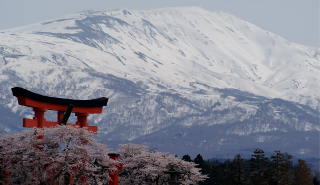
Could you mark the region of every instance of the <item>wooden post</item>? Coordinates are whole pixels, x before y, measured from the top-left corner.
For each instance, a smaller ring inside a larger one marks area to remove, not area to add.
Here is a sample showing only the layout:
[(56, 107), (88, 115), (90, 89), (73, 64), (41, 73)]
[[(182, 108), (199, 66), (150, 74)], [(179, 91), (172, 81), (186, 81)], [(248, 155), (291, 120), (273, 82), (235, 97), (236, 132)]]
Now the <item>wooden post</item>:
[(46, 121), (45, 116), (45, 112), (48, 110), (45, 108), (34, 107), (33, 110), (35, 113), (35, 119), (36, 117), (38, 121), (38, 125), (37, 128), (44, 128), (45, 123)]
[[(119, 170), (123, 170), (123, 164), (121, 164), (117, 162), (118, 163), (114, 166), (111, 167), (116, 167), (116, 171), (115, 169), (114, 171), (109, 169), (109, 175), (110, 179), (109, 181), (109, 185), (118, 185), (118, 172)], [(108, 156), (112, 159), (116, 161), (120, 160), (119, 159), (120, 154), (116, 153), (109, 153)]]
[(84, 127), (88, 127), (87, 119), (87, 115), (88, 116), (90, 115), (87, 113), (78, 113), (74, 114), (77, 116), (77, 121), (78, 119), (77, 123), (80, 127), (80, 128)]

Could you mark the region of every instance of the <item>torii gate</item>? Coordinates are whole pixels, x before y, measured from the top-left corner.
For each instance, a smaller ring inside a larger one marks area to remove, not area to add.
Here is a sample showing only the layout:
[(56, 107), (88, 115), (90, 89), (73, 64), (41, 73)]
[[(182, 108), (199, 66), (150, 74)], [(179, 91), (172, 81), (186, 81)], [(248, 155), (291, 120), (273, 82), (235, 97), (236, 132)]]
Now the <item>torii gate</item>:
[[(90, 126), (87, 122), (87, 117), (91, 114), (98, 114), (102, 113), (103, 106), (106, 106), (108, 102), (108, 98), (104, 97), (99, 98), (90, 100), (78, 100), (58, 98), (46, 96), (34, 93), (28, 90), (18, 87), (13, 87), (12, 90), (13, 95), (17, 97), (19, 105), (33, 107), (33, 111), (35, 112), (33, 119), (23, 118), (23, 127), (28, 127), (45, 128), (54, 127), (60, 124), (69, 105), (73, 105), (74, 106), (72, 110), (77, 118), (76, 124), (65, 123), (68, 125), (83, 127), (87, 127), (89, 131), (91, 131), (97, 135), (97, 126)], [(45, 113), (48, 109), (57, 111), (57, 122), (47, 121), (45, 117)], [(118, 171), (115, 173), (111, 173), (109, 172), (111, 179), (109, 182), (109, 185), (118, 185), (118, 175)], [(111, 153), (110, 157), (115, 160), (118, 161), (119, 154)], [(117, 166), (118, 170), (122, 170), (124, 165), (120, 164), (115, 166)]]

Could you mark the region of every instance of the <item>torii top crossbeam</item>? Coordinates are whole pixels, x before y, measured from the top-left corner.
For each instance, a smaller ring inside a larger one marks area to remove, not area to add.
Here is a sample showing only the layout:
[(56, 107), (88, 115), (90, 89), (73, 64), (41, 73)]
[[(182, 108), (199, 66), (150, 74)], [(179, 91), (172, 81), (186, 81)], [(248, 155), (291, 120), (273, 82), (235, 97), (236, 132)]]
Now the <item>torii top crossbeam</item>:
[[(33, 111), (36, 113), (33, 119), (23, 118), (23, 127), (34, 127), (41, 128), (50, 127), (54, 127), (61, 122), (65, 112), (70, 104), (74, 105), (73, 111), (78, 118), (76, 124), (67, 123), (67, 125), (77, 126), (82, 127), (88, 127), (88, 130), (93, 131), (91, 132), (97, 133), (97, 126), (89, 126), (87, 122), (87, 117), (90, 114), (99, 114), (102, 112), (103, 106), (106, 106), (108, 102), (108, 98), (104, 97), (99, 98), (90, 100), (78, 100), (58, 98), (46, 96), (34, 93), (28, 90), (18, 87), (13, 87), (12, 90), (13, 95), (18, 98), (18, 103), (24, 106), (33, 107)], [(47, 110), (54, 110), (58, 111), (57, 118), (57, 122), (46, 121), (44, 114)]]

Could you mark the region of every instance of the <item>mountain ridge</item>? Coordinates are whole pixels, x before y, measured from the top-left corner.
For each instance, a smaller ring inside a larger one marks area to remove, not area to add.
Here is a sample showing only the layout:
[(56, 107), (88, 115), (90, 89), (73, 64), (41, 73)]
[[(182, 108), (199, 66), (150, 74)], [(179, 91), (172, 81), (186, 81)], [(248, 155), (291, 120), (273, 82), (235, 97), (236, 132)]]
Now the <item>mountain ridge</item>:
[[(306, 151), (303, 155), (317, 156), (319, 152), (309, 147), (304, 149), (305, 142), (316, 141), (318, 136), (314, 133), (320, 131), (319, 120), (320, 97), (319, 93), (320, 49), (295, 44), (245, 21), (223, 12), (211, 12), (198, 8), (173, 8), (145, 11), (124, 9), (112, 11), (87, 11), (4, 32), (0, 32), (0, 103), (3, 108), (10, 110), (19, 117), (32, 117), (32, 111), (28, 108), (19, 106), (9, 90), (13, 87), (19, 86), (40, 94), (62, 98), (81, 99), (92, 99), (104, 96), (109, 98), (109, 103), (101, 115), (89, 116), (89, 123), (99, 126), (99, 138), (110, 145), (127, 141), (147, 142), (151, 145), (163, 146), (161, 140), (165, 140), (166, 133), (171, 133), (167, 137), (173, 140), (184, 133), (194, 133), (189, 128), (205, 127), (222, 138), (214, 137), (196, 141), (191, 145), (209, 157), (209, 152), (226, 153), (222, 150), (231, 146), (240, 151), (260, 144), (270, 149), (274, 141), (286, 140), (290, 141), (285, 146), (295, 153)], [(230, 141), (244, 140), (249, 141), (237, 146), (222, 143), (221, 138), (228, 141), (228, 135), (233, 135)], [(8, 132), (21, 129), (20, 123), (15, 123), (9, 128), (3, 122), (0, 127)], [(301, 133), (300, 146), (294, 147), (294, 139), (287, 132)], [(180, 143), (172, 142), (173, 149), (181, 145), (181, 154), (187, 149)], [(55, 114), (48, 111), (47, 119), (56, 119)], [(204, 140), (208, 143), (207, 149), (199, 147), (204, 145)], [(200, 131), (192, 137), (201, 138)], [(312, 133), (306, 141), (306, 134)]]

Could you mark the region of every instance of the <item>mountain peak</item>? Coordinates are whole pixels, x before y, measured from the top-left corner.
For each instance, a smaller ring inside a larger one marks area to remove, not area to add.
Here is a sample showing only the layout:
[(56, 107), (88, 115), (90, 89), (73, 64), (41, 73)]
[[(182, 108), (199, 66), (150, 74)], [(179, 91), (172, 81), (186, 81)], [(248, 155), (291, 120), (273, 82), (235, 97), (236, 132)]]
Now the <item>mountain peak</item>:
[[(102, 11), (90, 10), (29, 26), (29, 27), (0, 33), (0, 91), (2, 95), (0, 101), (4, 112), (13, 111), (17, 115), (32, 117), (31, 111), (26, 108), (21, 108), (13, 98), (9, 89), (15, 86), (23, 87), (37, 93), (49, 96), (73, 99), (93, 99), (101, 96), (110, 98), (110, 103), (102, 114), (90, 117), (90, 123), (99, 124), (100, 133), (112, 140), (136, 140), (144, 137), (147, 142), (150, 135), (172, 138), (189, 138), (191, 143), (193, 134), (202, 139), (192, 144), (207, 147), (213, 146), (217, 149), (225, 143), (231, 142), (229, 135), (247, 136), (257, 142), (277, 141), (287, 131), (301, 132), (308, 131), (318, 133), (320, 129), (317, 121), (320, 117), (317, 114), (320, 107), (319, 83), (320, 63), (320, 48), (312, 48), (292, 43), (276, 35), (226, 13), (218, 12), (210, 12), (197, 7), (178, 7), (144, 11), (123, 9), (111, 11)], [(203, 138), (206, 134), (211, 136), (217, 134), (215, 140)], [(275, 137), (269, 132), (278, 132)], [(216, 133), (211, 135), (208, 131)]]

